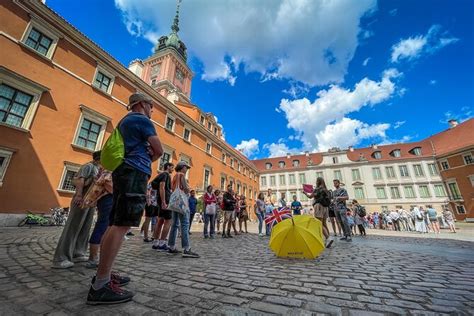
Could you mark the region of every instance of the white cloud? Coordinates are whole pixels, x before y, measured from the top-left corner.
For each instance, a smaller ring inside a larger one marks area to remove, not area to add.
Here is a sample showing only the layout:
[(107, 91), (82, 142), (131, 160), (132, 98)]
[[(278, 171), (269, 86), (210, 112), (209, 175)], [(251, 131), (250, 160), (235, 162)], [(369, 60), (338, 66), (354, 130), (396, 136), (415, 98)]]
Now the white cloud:
[(277, 157), (285, 156), (289, 153), (293, 154), (294, 153), (299, 153), (300, 151), (299, 149), (293, 148), (289, 148), (287, 144), (285, 144), (283, 139), (279, 139), (277, 143), (269, 143), (264, 145), (263, 148), (267, 150), (268, 151), (268, 155), (270, 158)]
[(283, 111), (288, 122), (287, 126), (295, 131), (298, 137), (303, 143), (303, 150), (326, 150), (332, 147), (343, 147), (356, 144), (365, 139), (385, 137), (385, 131), (391, 126), (385, 123), (369, 125), (360, 121), (347, 118), (347, 114), (359, 111), (363, 106), (373, 106), (389, 99), (396, 91), (395, 79), (401, 75), (397, 70), (392, 68), (384, 71), (381, 81), (375, 81), (365, 78), (358, 82), (352, 91), (336, 85), (331, 86), (328, 90), (318, 91), (316, 100), (312, 102), (305, 98), (294, 100), (281, 99), (280, 110)]
[[(235, 83), (235, 74), (238, 69), (242, 69), (246, 72), (257, 72), (267, 79), (289, 79), (305, 83), (311, 86), (342, 82), (359, 43), (359, 37), (368, 36), (373, 33), (360, 29), (360, 18), (374, 11), (377, 6), (376, 0), (360, 0), (356, 1), (340, 0), (333, 1), (291, 0), (258, 1), (250, 0), (231, 0), (213, 1), (211, 6), (207, 0), (184, 1), (181, 6), (180, 27), (180, 36), (190, 50), (190, 55), (197, 58), (202, 62), (204, 69), (203, 79), (211, 81), (216, 80), (227, 80), (231, 84)], [(135, 1), (131, 0), (115, 0), (115, 5), (122, 13), (124, 22), (130, 34), (147, 38), (154, 43), (158, 35), (168, 34), (175, 10), (175, 1), (171, 0), (164, 1), (148, 0)]]
[(363, 66), (367, 66), (368, 62), (370, 61), (371, 57), (366, 58), (363, 62)]
[(239, 144), (235, 148), (240, 151), (246, 156), (250, 158), (259, 152), (259, 142), (257, 139), (253, 138), (249, 140), (244, 140)]
[(448, 111), (444, 113), (444, 118), (439, 121), (444, 124), (448, 122), (449, 120), (454, 119), (458, 121), (459, 122), (463, 122), (473, 117), (473, 112), (470, 106), (463, 106), (458, 112)]
[(282, 90), (282, 92), (288, 94), (293, 98), (301, 97), (301, 96), (305, 95), (309, 92), (310, 88), (308, 85), (303, 84), (293, 81), (290, 82), (290, 87), (287, 89)]
[(400, 40), (398, 43), (392, 46), (391, 61), (395, 63), (405, 59), (408, 60), (413, 60), (418, 58), (424, 54), (432, 54), (442, 48), (450, 44), (452, 44), (458, 41), (458, 39), (451, 36), (447, 31), (442, 31), (441, 25), (432, 25), (426, 35), (419, 35)]
[(436, 85), (437, 84), (437, 80), (430, 80), (429, 83), (431, 85)]
[(397, 121), (396, 123), (395, 121), (394, 128), (394, 129), (398, 129), (399, 128), (407, 122), (405, 121)]

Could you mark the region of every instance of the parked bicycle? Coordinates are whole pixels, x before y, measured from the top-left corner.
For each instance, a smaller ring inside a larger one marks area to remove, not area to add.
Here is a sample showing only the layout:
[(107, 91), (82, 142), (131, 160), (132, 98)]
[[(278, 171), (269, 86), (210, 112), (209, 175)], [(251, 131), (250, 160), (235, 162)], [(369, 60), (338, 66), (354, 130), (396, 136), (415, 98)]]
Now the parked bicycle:
[(30, 227), (33, 225), (37, 225), (44, 226), (49, 225), (49, 220), (42, 215), (39, 215), (28, 212), (27, 216), (19, 223), (18, 222), (18, 227), (23, 227), (21, 226), (29, 225)]
[(18, 222), (18, 227), (21, 227), (27, 225), (31, 226), (35, 225), (44, 226), (62, 226), (66, 223), (69, 210), (69, 208), (54, 207), (50, 209), (51, 215), (38, 214), (34, 214), (28, 211), (28, 213), (24, 219), (19, 223)]

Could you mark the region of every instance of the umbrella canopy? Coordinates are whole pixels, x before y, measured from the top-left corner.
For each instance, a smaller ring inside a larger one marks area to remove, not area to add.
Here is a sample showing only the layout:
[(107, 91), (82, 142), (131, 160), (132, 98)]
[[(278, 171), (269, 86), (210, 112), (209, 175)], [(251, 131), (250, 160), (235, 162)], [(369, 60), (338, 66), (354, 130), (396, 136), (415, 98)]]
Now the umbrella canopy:
[(317, 219), (308, 215), (297, 215), (292, 218), (284, 220), (273, 227), (269, 244), (270, 247), (278, 257), (301, 258), (313, 259), (319, 255), (325, 248), (323, 239), (322, 228), (322, 223)]

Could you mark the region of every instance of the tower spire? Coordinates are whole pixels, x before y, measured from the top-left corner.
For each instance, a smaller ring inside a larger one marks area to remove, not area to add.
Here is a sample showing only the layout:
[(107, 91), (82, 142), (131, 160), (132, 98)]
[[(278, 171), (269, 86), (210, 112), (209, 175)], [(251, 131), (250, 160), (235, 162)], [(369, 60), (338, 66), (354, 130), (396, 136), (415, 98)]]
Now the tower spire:
[(176, 14), (171, 29), (174, 33), (178, 33), (179, 29), (179, 15), (180, 5), (182, 0), (177, 0), (177, 5)]

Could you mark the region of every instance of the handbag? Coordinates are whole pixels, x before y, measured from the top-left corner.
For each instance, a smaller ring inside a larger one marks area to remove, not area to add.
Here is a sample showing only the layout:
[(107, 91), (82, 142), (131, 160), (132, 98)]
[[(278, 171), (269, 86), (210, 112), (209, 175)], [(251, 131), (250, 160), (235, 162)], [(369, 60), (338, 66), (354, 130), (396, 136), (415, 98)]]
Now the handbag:
[(215, 215), (216, 213), (216, 204), (214, 203), (212, 203), (206, 206), (205, 214), (208, 215)]
[(174, 212), (176, 212), (183, 215), (187, 212), (189, 212), (188, 199), (186, 193), (183, 191), (178, 187), (172, 192), (168, 206), (168, 209)]

